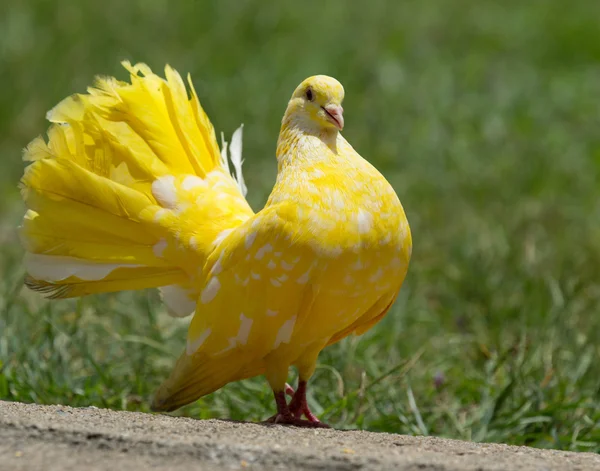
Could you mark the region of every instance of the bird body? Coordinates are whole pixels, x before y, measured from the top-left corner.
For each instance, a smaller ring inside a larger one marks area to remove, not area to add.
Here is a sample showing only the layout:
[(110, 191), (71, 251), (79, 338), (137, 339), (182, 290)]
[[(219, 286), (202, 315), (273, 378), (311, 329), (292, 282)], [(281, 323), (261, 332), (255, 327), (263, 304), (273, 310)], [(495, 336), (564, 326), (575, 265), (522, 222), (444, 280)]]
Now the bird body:
[(154, 410), (173, 410), (234, 381), (264, 373), (274, 392), (279, 410), (275, 420), (293, 423), (303, 413), (315, 424), (302, 394), (291, 402), (292, 418), (283, 397), (289, 366), (297, 366), (302, 391), (315, 368), (318, 354), (324, 347), (354, 333), (361, 334), (380, 320), (395, 300), (408, 268), (412, 244), (409, 227), (398, 197), (384, 177), (352, 148), (341, 134), (343, 89), (337, 81), (327, 76), (312, 76), (297, 87), (284, 115), (277, 148), (278, 177), (265, 208), (255, 214), (245, 201), (241, 164), (241, 129), (235, 133), (229, 148), (237, 179), (229, 175), (226, 145), (220, 155), (213, 130), (193, 91), (189, 102), (179, 74), (167, 67), (167, 81), (158, 78), (145, 65), (127, 66), (132, 76), (132, 85), (108, 79), (87, 94), (68, 98), (50, 113), (50, 120), (61, 123), (51, 128), (49, 146), (39, 139), (30, 144), (25, 156), (34, 161), (23, 177), (24, 196), (29, 208), (22, 231), (28, 254), (29, 286), (59, 298), (97, 292), (160, 286), (165, 301), (175, 316), (195, 313), (188, 331), (187, 344), (170, 377), (160, 386), (153, 403)]

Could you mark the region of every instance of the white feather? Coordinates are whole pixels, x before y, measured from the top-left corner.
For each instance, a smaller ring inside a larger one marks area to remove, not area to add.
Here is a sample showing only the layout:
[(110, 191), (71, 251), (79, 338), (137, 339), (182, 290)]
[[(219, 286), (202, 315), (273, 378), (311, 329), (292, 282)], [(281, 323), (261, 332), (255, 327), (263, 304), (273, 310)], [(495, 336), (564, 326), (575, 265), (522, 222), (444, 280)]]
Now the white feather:
[(143, 265), (120, 263), (107, 263), (81, 259), (68, 256), (60, 256), (26, 253), (25, 258), (26, 271), (35, 279), (53, 282), (60, 281), (73, 276), (86, 281), (98, 281), (104, 279), (113, 271), (119, 268), (137, 268)]
[(185, 317), (194, 313), (196, 308), (196, 302), (189, 297), (188, 291), (177, 285), (169, 285), (160, 288), (160, 292), (163, 303), (166, 305), (169, 314), (174, 317)]
[(247, 189), (243, 178), (242, 167), (243, 162), (242, 157), (242, 140), (243, 124), (233, 133), (231, 143), (229, 149), (230, 158), (235, 170), (237, 183), (243, 195), (246, 196), (247, 192)]
[[(247, 188), (244, 181), (242, 170), (243, 159), (242, 158), (242, 136), (243, 124), (232, 134), (231, 144), (225, 140), (223, 133), (221, 133), (221, 139), (222, 143), (221, 150), (221, 163), (231, 176), (237, 183), (243, 196), (246, 196), (247, 192)], [(230, 159), (235, 171), (232, 173), (229, 163)]]
[(222, 144), (221, 153), (221, 163), (224, 168), (226, 168), (228, 173), (231, 174), (228, 157), (228, 143), (225, 139), (224, 137), (224, 133), (221, 133), (221, 140)]

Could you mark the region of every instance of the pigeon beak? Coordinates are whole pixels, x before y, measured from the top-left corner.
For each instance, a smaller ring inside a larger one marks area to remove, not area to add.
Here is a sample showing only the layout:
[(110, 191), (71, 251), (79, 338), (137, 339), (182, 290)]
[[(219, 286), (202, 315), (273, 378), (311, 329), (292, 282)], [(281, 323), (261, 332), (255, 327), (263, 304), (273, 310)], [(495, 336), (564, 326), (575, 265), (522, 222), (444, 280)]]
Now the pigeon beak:
[(344, 126), (343, 109), (341, 105), (328, 104), (323, 108), (327, 116), (327, 119), (333, 124), (340, 130), (342, 130)]

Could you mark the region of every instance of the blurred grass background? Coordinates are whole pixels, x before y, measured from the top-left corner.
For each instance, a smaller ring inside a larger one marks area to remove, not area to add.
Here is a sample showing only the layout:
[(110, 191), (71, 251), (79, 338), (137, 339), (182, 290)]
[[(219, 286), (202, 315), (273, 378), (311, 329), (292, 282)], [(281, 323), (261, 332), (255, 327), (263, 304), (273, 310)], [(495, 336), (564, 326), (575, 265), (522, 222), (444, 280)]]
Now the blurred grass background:
[[(414, 253), (409, 275), (398, 302), (384, 321), (362, 338), (350, 338), (322, 353), (309, 398), (314, 410), (333, 426), (600, 452), (600, 222), (600, 27), (600, 3), (594, 0), (469, 1), (267, 2), (244, 0), (170, 2), (163, 0), (76, 2), (65, 0), (24, 0), (0, 5), (0, 311), (0, 399), (147, 411), (151, 394), (166, 375), (184, 343), (186, 323), (167, 318), (155, 292), (127, 293), (50, 303), (22, 288), (22, 252), (14, 231), (24, 210), (15, 187), (22, 173), (21, 148), (46, 129), (45, 112), (66, 95), (85, 89), (96, 73), (127, 78), (119, 60), (145, 61), (159, 72), (167, 62), (183, 73), (191, 73), (201, 99), (217, 130), (229, 134), (244, 121), (245, 171), (252, 207), (262, 207), (276, 175), (274, 153), (280, 120), (291, 91), (306, 76), (317, 73), (332, 74), (346, 86), (346, 138), (387, 176), (401, 197), (414, 233)], [(272, 414), (272, 395), (261, 378), (231, 385), (178, 412), (190, 416), (260, 420)]]

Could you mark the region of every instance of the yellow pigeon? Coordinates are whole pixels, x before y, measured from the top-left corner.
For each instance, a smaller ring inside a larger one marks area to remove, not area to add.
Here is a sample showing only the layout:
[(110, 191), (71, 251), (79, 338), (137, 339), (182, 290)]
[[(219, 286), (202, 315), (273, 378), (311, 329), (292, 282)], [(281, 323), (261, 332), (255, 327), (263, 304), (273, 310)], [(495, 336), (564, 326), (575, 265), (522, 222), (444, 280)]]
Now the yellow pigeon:
[[(274, 393), (277, 411), (269, 422), (302, 426), (325, 426), (311, 413), (306, 400), (306, 384), (314, 371), (320, 350), (351, 334), (362, 334), (381, 320), (395, 300), (407, 272), (412, 247), (411, 232), (402, 206), (390, 183), (342, 137), (344, 87), (336, 80), (323, 74), (307, 78), (295, 89), (283, 117), (276, 153), (278, 168), (277, 182), (264, 208), (255, 214), (247, 203), (241, 168), (242, 128), (219, 150), (213, 126), (201, 106), (188, 75), (189, 92), (179, 74), (167, 65), (164, 79), (154, 74), (147, 65), (123, 63), (130, 75), (130, 83), (102, 76), (86, 93), (69, 96), (49, 112), (48, 142), (39, 136), (26, 147), (23, 158), (29, 162), (20, 185), (28, 209), (20, 229), (26, 253), (27, 286), (52, 298), (67, 298), (95, 293), (158, 287), (172, 316), (192, 316), (186, 347), (169, 378), (159, 387), (152, 406), (155, 411), (172, 411), (231, 382), (264, 374)], [(286, 384), (289, 366), (297, 367), (300, 379), (295, 392)], [(285, 393), (293, 396), (288, 405)]]

